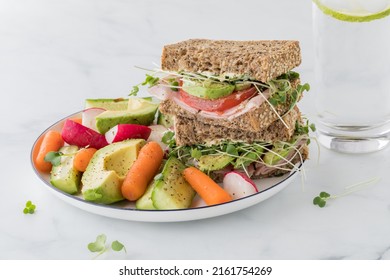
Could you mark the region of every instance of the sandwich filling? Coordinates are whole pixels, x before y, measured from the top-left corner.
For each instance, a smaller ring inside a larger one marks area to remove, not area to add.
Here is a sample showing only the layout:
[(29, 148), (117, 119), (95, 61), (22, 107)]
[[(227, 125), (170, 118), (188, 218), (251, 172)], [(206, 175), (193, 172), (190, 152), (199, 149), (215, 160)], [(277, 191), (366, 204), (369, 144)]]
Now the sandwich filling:
[(251, 110), (258, 107), (266, 101), (273, 109), (281, 104), (289, 103), (289, 107), (286, 113), (294, 107), (301, 97), (303, 92), (310, 89), (309, 84), (299, 85), (299, 73), (290, 71), (266, 83), (252, 80), (247, 77), (233, 78), (200, 74), (181, 72), (176, 73), (172, 72), (160, 71), (168, 76), (162, 78), (154, 77), (153, 84), (150, 84), (149, 92), (156, 97), (163, 100), (168, 99), (172, 100), (183, 109), (193, 114), (198, 114), (206, 118), (220, 119), (229, 118), (234, 118)]

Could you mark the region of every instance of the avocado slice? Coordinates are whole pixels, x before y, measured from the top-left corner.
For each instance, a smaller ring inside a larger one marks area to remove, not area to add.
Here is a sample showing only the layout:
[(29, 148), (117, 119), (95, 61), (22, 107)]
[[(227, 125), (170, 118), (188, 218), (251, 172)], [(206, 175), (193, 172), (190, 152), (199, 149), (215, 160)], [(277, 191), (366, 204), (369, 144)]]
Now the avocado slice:
[(182, 89), (189, 94), (194, 96), (206, 99), (217, 99), (231, 94), (235, 90), (235, 86), (227, 83), (215, 82), (216, 81), (206, 80), (201, 82), (189, 81), (185, 80), (182, 85)]
[(283, 144), (279, 145), (277, 144), (271, 149), (272, 150), (265, 153), (263, 159), (264, 163), (271, 166), (277, 164), (281, 159), (286, 157), (289, 153), (291, 149), (291, 147), (284, 147), (284, 145)]
[(105, 204), (110, 204), (124, 199), (121, 192), (121, 186), (128, 171), (137, 157), (140, 149), (146, 142), (142, 139), (131, 139), (111, 144), (99, 150), (95, 153), (81, 179), (83, 185), (82, 189), (82, 193), (85, 200)]
[(100, 114), (96, 118), (96, 126), (99, 132), (103, 134), (113, 127), (118, 124), (131, 124), (150, 125), (154, 120), (158, 105), (148, 100), (140, 98), (131, 98), (128, 102), (127, 110), (113, 111), (115, 110), (108, 110)]
[(162, 179), (157, 180), (155, 187), (153, 189), (151, 197), (154, 207), (159, 210), (164, 209), (182, 209), (189, 208), (196, 193), (194, 190), (184, 178), (182, 175), (182, 173), (185, 168), (184, 164), (174, 157), (170, 157), (165, 164), (162, 173)]
[(232, 156), (226, 155), (204, 155), (199, 158), (199, 169), (202, 171), (213, 171), (222, 169), (232, 162), (234, 158)]
[(174, 119), (172, 115), (170, 115), (164, 114), (159, 111), (158, 110), (157, 117), (157, 124), (162, 125), (166, 128), (170, 128), (174, 126)]
[(64, 154), (61, 158), (61, 162), (58, 166), (53, 166), (51, 171), (50, 180), (51, 184), (57, 188), (65, 192), (70, 194), (74, 194), (78, 192), (79, 186), (80, 184), (81, 172), (77, 171), (73, 166), (73, 162), (75, 155), (75, 153), (79, 150), (77, 146), (64, 146), (58, 151)]
[(118, 98), (116, 99), (86, 99), (85, 104), (85, 108), (94, 108), (92, 107), (98, 108), (102, 108), (107, 110), (116, 111), (127, 110), (129, 99)]
[(153, 205), (152, 197), (152, 193), (158, 181), (156, 180), (155, 180), (150, 183), (143, 196), (138, 199), (135, 204), (136, 208), (136, 209), (149, 210), (156, 210), (154, 206)]
[(235, 91), (240, 91), (248, 89), (253, 85), (250, 83), (236, 83), (235, 86)]

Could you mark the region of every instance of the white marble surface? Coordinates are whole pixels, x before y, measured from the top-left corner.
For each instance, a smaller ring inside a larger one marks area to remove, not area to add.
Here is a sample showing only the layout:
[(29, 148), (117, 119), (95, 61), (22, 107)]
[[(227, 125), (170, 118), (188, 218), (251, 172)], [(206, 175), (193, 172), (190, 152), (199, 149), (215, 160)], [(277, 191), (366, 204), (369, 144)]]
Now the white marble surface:
[[(0, 92), (2, 102), (0, 140), (1, 199), (0, 208), (0, 259), (91, 259), (94, 255), (85, 248), (98, 234), (105, 233), (109, 240), (119, 240), (127, 246), (127, 254), (108, 252), (100, 258), (107, 259), (390, 259), (390, 147), (378, 153), (357, 156), (337, 154), (322, 148), (319, 160), (316, 145), (311, 146), (311, 159), (306, 166), (307, 177), (303, 189), (299, 179), (279, 194), (264, 202), (248, 209), (221, 217), (191, 222), (173, 223), (153, 223), (131, 222), (107, 218), (85, 212), (69, 205), (52, 195), (33, 173), (29, 159), (31, 146), (38, 135), (53, 122), (82, 108), (85, 98), (112, 97), (126, 96), (133, 85), (141, 81), (145, 74), (132, 66), (152, 67), (153, 62), (158, 63), (163, 44), (191, 38), (248, 39), (300, 39), (304, 61), (299, 68), (303, 81), (313, 81), (313, 52), (311, 38), (311, 1), (255, 1), (245, 0), (191, 1), (177, 0), (161, 1), (87, 0), (83, 1), (15, 0), (0, 0)], [(312, 206), (312, 198), (324, 190), (334, 195), (343, 192), (345, 186), (376, 177), (380, 178), (380, 182), (357, 192), (330, 202), (324, 209)], [(314, 117), (313, 108), (315, 88), (301, 102), (301, 110), (309, 117)], [(38, 205), (35, 215), (23, 215), (22, 210), (27, 199)]]

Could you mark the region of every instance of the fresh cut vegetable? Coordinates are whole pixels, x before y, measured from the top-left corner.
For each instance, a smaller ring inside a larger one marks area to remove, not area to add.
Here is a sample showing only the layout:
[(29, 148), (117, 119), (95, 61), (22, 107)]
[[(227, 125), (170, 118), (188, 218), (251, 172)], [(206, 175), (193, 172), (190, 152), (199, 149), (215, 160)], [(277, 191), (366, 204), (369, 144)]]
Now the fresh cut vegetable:
[(59, 152), (63, 153), (60, 164), (53, 166), (51, 172), (50, 181), (52, 185), (61, 190), (65, 192), (70, 194), (74, 194), (78, 192), (80, 183), (81, 176), (81, 172), (74, 168), (73, 162), (75, 157), (76, 152), (78, 151), (78, 147), (73, 145), (69, 146), (65, 146), (60, 148)]
[(195, 167), (188, 167), (183, 171), (183, 175), (187, 182), (191, 185), (201, 198), (205, 201), (207, 205), (212, 205), (219, 204), (231, 201), (232, 197), (221, 187), (208, 176)]
[(147, 140), (151, 133), (151, 129), (148, 127), (143, 125), (131, 124), (118, 124), (106, 132), (105, 135), (106, 140), (108, 143), (112, 143), (122, 141), (128, 139), (142, 139)]
[(61, 133), (63, 140), (67, 143), (71, 145), (75, 145), (79, 147), (90, 147), (94, 148), (99, 149), (108, 145), (104, 135), (100, 134), (93, 130), (80, 124), (68, 119), (66, 120)]
[(73, 167), (77, 170), (81, 172), (84, 172), (86, 169), (91, 159), (96, 152), (98, 150), (94, 148), (82, 148), (84, 149), (80, 149), (75, 155), (73, 162)]
[(232, 171), (227, 173), (224, 177), (223, 182), (223, 186), (224, 190), (228, 192), (231, 196), (233, 199), (237, 199), (245, 197), (254, 194), (258, 192), (258, 190), (255, 184), (246, 174), (234, 171)]
[(189, 183), (183, 178), (182, 172), (185, 168), (185, 165), (178, 160), (178, 159), (174, 157), (170, 157), (166, 162), (162, 171), (160, 178), (156, 180), (157, 182), (152, 192), (151, 197), (152, 202), (154, 207), (159, 210), (176, 209), (182, 209), (189, 208), (196, 193)]
[(158, 143), (153, 141), (148, 143), (142, 147), (137, 158), (131, 167), (122, 185), (121, 190), (124, 197), (130, 201), (135, 201), (141, 197), (145, 192), (147, 187), (154, 177), (158, 171), (161, 165), (164, 156), (164, 152)]
[(94, 108), (88, 108), (82, 111), (82, 125), (83, 125), (98, 132), (96, 125), (96, 117), (107, 110), (103, 109), (104, 108), (98, 108), (92, 107)]
[(52, 167), (51, 163), (44, 160), (45, 157), (47, 153), (51, 152), (55, 152), (59, 150), (64, 144), (64, 140), (62, 138), (60, 133), (56, 131), (48, 131), (43, 137), (41, 143), (37, 149), (38, 149), (36, 155), (33, 159), (35, 167), (39, 170), (39, 171), (49, 173)]

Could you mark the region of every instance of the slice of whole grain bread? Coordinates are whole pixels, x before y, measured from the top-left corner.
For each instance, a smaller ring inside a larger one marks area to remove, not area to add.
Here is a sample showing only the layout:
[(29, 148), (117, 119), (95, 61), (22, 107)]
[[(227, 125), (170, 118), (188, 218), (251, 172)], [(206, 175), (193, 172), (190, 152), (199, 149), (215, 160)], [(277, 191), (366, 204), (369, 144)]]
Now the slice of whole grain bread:
[(279, 40), (261, 41), (238, 41), (195, 39), (188, 40), (164, 46), (161, 58), (161, 66), (163, 70), (174, 71), (181, 71), (197, 73), (207, 73), (218, 76), (224, 76), (235, 77), (246, 76), (251, 79), (260, 81), (264, 83), (281, 75), (298, 66), (301, 62), (300, 46), (298, 41)]
[(295, 106), (292, 110), (283, 117), (284, 122), (288, 125), (289, 129), (279, 120), (277, 120), (267, 127), (267, 128), (255, 131), (242, 130), (238, 128), (230, 126), (213, 125), (209, 123), (205, 123), (200, 120), (178, 116), (175, 117), (175, 136), (176, 144), (180, 146), (203, 144), (215, 144), (226, 140), (229, 141), (241, 141), (251, 143), (256, 141), (267, 142), (272, 142), (277, 140), (284, 141), (290, 140), (294, 133), (296, 121), (300, 121), (301, 117), (299, 109)]

